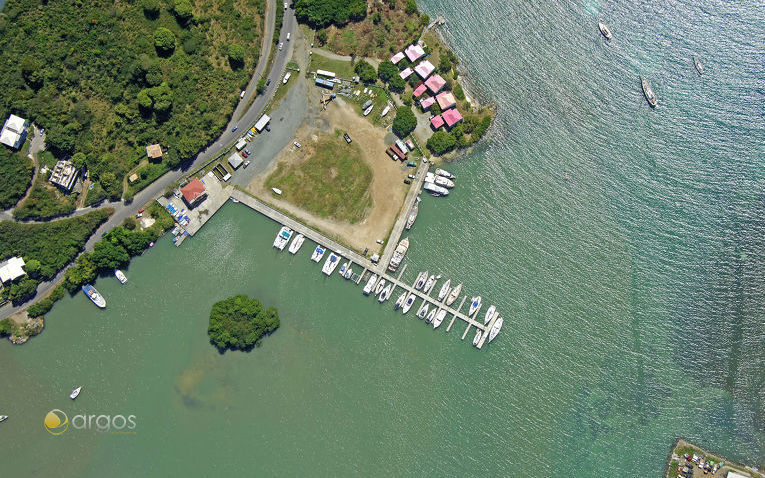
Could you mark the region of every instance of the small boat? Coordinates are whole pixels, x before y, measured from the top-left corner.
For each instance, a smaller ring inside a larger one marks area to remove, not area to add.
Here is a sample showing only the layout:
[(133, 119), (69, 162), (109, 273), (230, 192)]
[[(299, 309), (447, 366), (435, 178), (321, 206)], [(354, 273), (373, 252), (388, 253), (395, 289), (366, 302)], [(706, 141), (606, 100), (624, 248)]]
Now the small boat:
[(439, 168), (435, 170), (435, 174), (449, 179), (455, 179), (456, 177), (455, 175), (450, 172)]
[(445, 188), (452, 189), (455, 185), (453, 181), (447, 178), (442, 176), (436, 175), (430, 172), (427, 172), (424, 180), (426, 184), (427, 183), (431, 183)]
[(491, 342), (497, 335), (500, 331), (503, 324), (503, 318), (499, 317), (495, 322), (492, 327), (492, 328), (489, 333), (489, 336), (488, 341)]
[(390, 110), (390, 105), (386, 105), (386, 107), (382, 110), (381, 117), (385, 117)]
[(235, 203), (239, 203), (240, 201), (238, 199), (231, 197), (231, 201)]
[(481, 298), (482, 297), (478, 296), (471, 299), (471, 303), (468, 316), (472, 316), (473, 314), (477, 313), (481, 306)]
[(488, 324), (494, 315), (496, 311), (496, 306), (492, 304), (486, 312), (484, 320), (484, 325)]
[(87, 284), (82, 287), (83, 291), (88, 297), (92, 302), (100, 308), (106, 308), (106, 302), (104, 298), (100, 294), (91, 284)]
[(424, 319), (428, 312), (429, 306), (428, 302), (424, 302), (420, 309), (418, 310), (417, 315), (419, 319)]
[(646, 78), (641, 75), (640, 80), (641, 78), (641, 85), (646, 99), (651, 107), (657, 107), (658, 100), (654, 92), (650, 83)]
[(435, 329), (439, 327), (443, 321), (446, 316), (447, 312), (445, 309), (440, 309), (433, 320), (433, 328)]
[(365, 110), (364, 110), (363, 114), (364, 116), (368, 116), (370, 114), (374, 107), (374, 105), (371, 106), (370, 106)]
[(607, 40), (611, 40), (612, 39), (612, 35), (609, 29), (606, 25), (602, 23), (598, 23), (598, 25), (599, 29), (602, 34)]
[(449, 306), (457, 299), (461, 291), (463, 283), (460, 283), (460, 284), (453, 288), (450, 292), (446, 300), (446, 305)]
[(406, 223), (406, 227), (405, 225), (406, 230), (410, 230), (416, 219), (418, 214), (418, 206), (421, 200), (422, 199), (418, 197), (416, 199)]
[(351, 267), (348, 267), (347, 271), (345, 273), (344, 278), (347, 280), (351, 279), (353, 275), (353, 271)]
[(405, 302), (402, 307), (402, 313), (405, 314), (410, 310), (415, 301), (416, 297), (415, 293), (411, 293), (407, 298)]
[(381, 279), (377, 284), (375, 288), (374, 295), (379, 295), (382, 291), (384, 288), (386, 284), (386, 280), (385, 279)]
[(378, 302), (382, 303), (383, 302), (389, 298), (391, 293), (393, 284), (389, 284), (384, 288), (380, 294), (378, 298)]
[(376, 274), (373, 274), (368, 280), (364, 288), (363, 289), (363, 294), (368, 296), (372, 291), (377, 281), (378, 277)]
[(321, 245), (317, 245), (316, 249), (315, 250), (312, 255), (311, 260), (312, 260), (317, 263), (320, 262), (320, 261), (323, 256), (325, 252), (325, 250)]
[(70, 393), (69, 398), (73, 400), (77, 398), (81, 391), (83, 387), (81, 386), (80, 386), (76, 388)]
[(289, 241), (292, 236), (293, 232), (289, 227), (283, 226), (278, 233), (273, 243), (273, 247), (274, 247), (282, 251)]
[(283, 192), (279, 189), (274, 187), (272, 188), (271, 188), (274, 193), (278, 195), (281, 195), (282, 193)]
[(423, 272), (422, 272), (418, 275), (416, 280), (414, 286), (416, 290), (421, 290), (423, 287), (428, 277), (428, 272), (427, 270)]
[(423, 292), (427, 294), (428, 293), (429, 293), (435, 284), (436, 279), (435, 275), (431, 275), (426, 282), (423, 288)]
[(302, 234), (297, 235), (290, 245), (288, 250), (292, 255), (296, 254), (302, 246), (303, 243), (306, 237)]
[(394, 305), (394, 310), (398, 310), (403, 304), (406, 299), (406, 292), (405, 292), (401, 294), (397, 300)]
[(345, 275), (345, 273), (349, 264), (349, 261), (348, 261), (342, 265), (341, 266), (339, 270), (339, 275), (342, 277), (346, 276)]
[(438, 185), (430, 182), (425, 182), (423, 188), (423, 189), (427, 191), (436, 197), (441, 197), (449, 195), (449, 190), (444, 187)]
[(693, 60), (695, 68), (700, 76), (704, 75), (703, 74), (703, 68), (697, 56), (693, 55)]
[(6, 420), (7, 420), (8, 416), (6, 415), (0, 415), (0, 422), (2, 422)]
[(437, 312), (437, 308), (434, 307), (426, 317), (425, 320), (425, 322), (429, 324), (432, 323), (433, 320)]
[(438, 300), (441, 301), (446, 297), (450, 289), (450, 279), (449, 279), (442, 286), (438, 295)]
[(475, 336), (473, 340), (473, 346), (477, 346), (482, 336), (482, 332), (479, 328), (478, 330), (477, 328)]
[(120, 270), (115, 268), (114, 273), (115, 277), (118, 279), (121, 284), (125, 284), (128, 280), (124, 273)]
[(401, 240), (395, 249), (387, 269), (391, 272), (396, 272), (404, 257), (408, 249), (409, 245), (409, 241), (408, 237)]
[(338, 265), (341, 257), (337, 254), (335, 252), (331, 252), (323, 267), (322, 268), (322, 272), (328, 276), (332, 274), (332, 273)]

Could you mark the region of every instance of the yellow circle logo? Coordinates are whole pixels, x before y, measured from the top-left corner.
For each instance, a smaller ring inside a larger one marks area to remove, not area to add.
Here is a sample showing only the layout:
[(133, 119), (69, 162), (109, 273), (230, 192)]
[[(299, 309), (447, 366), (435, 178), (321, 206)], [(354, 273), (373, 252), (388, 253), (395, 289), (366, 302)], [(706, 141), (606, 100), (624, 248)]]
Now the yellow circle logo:
[(69, 421), (67, 415), (62, 411), (58, 409), (53, 409), (45, 415), (44, 424), (44, 428), (50, 433), (54, 435), (61, 435), (68, 429)]

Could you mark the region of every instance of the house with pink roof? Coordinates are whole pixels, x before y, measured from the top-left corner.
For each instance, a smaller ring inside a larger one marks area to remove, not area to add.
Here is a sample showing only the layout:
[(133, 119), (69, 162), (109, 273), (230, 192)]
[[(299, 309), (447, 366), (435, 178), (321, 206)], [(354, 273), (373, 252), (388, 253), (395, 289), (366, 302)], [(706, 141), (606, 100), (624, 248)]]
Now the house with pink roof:
[(446, 125), (450, 129), (457, 124), (462, 121), (463, 117), (455, 107), (446, 111), (441, 114)]
[(426, 87), (434, 94), (437, 93), (445, 86), (446, 82), (439, 74), (434, 75), (425, 82)]
[(427, 88), (425, 84), (421, 84), (415, 88), (413, 92), (413, 97), (417, 98), (423, 94), (427, 89)]
[(431, 127), (436, 130), (443, 126), (444, 122), (444, 121), (441, 115), (437, 115), (430, 119)]
[(394, 64), (396, 64), (402, 60), (403, 58), (404, 60), (405, 55), (403, 52), (399, 52), (397, 53), (391, 57), (390, 61)]
[(428, 110), (436, 101), (436, 99), (432, 97), (428, 97), (420, 102), (420, 104), (423, 110)]
[(415, 68), (415, 72), (424, 80), (436, 69), (429, 60), (424, 60), (418, 64)]
[(412, 68), (407, 67), (407, 68), (400, 72), (399, 75), (402, 79), (407, 79), (413, 72)]
[(420, 45), (414, 44), (406, 48), (405, 52), (406, 56), (409, 60), (409, 61), (413, 62), (425, 55), (424, 49)]
[(456, 100), (452, 92), (445, 91), (440, 93), (435, 97), (442, 111), (450, 108), (456, 106)]

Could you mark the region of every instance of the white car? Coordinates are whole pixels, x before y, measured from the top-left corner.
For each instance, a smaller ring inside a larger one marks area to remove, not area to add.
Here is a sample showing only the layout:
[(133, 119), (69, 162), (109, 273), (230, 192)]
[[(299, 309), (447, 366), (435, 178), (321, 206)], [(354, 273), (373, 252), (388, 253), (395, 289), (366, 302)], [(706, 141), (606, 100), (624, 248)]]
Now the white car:
[(284, 9), (286, 10), (288, 7), (288, 2), (284, 2)]
[(283, 42), (280, 42), (279, 45), (279, 50), (281, 51), (283, 48)]
[(295, 141), (293, 144), (298, 148), (301, 148), (301, 144), (299, 142)]

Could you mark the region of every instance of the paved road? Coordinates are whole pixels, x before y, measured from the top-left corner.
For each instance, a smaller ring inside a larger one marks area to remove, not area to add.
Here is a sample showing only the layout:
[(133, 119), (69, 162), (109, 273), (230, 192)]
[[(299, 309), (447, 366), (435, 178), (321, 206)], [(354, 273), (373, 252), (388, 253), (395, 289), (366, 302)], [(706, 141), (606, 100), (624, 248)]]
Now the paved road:
[[(85, 251), (92, 251), (94, 245), (101, 237), (103, 233), (120, 224), (128, 217), (132, 216), (139, 207), (161, 195), (168, 186), (174, 185), (188, 174), (207, 163), (234, 141), (246, 132), (247, 128), (259, 118), (280, 84), (291, 50), (290, 42), (285, 41), (287, 32), (293, 32), (297, 25), (292, 8), (285, 10), (279, 41), (284, 43), (284, 49), (278, 52), (268, 77), (271, 81), (265, 92), (256, 98), (239, 121), (236, 121), (238, 111), (246, 105), (266, 67), (266, 63), (270, 54), (275, 26), (276, 8), (282, 8), (282, 3), (275, 0), (268, 0), (266, 15), (266, 29), (264, 33), (262, 51), (259, 62), (247, 88), (245, 97), (235, 111), (230, 124), (218, 139), (192, 161), (180, 169), (168, 172), (136, 195), (130, 205), (120, 202), (103, 204), (98, 207), (112, 207), (116, 212), (90, 237), (85, 246)], [(0, 319), (5, 318), (48, 293), (64, 278), (66, 267), (50, 281), (41, 283), (34, 298), (19, 306), (13, 306), (9, 303), (0, 308)], [(72, 215), (81, 215), (93, 210), (93, 208), (81, 208)], [(230, 131), (237, 122), (240, 126), (236, 132)], [(6, 217), (6, 213), (0, 213), (0, 219), (13, 218)]]

